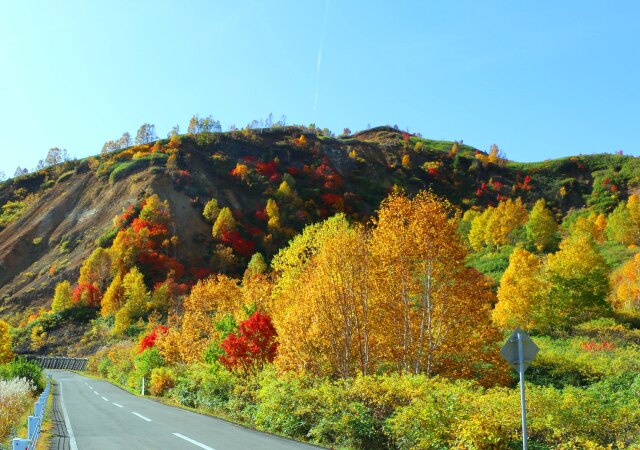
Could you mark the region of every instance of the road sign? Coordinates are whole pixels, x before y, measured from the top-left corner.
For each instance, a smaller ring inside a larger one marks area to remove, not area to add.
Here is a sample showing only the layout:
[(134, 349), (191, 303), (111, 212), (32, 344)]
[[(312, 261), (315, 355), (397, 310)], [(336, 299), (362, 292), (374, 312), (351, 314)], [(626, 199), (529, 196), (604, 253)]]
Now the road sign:
[(520, 327), (517, 327), (505, 343), (500, 352), (504, 359), (519, 373), (521, 404), (523, 450), (528, 450), (528, 440), (525, 396), (524, 373), (533, 359), (534, 359), (539, 350), (534, 342), (530, 338)]
[(523, 360), (523, 371), (526, 371), (530, 364), (537, 354), (539, 350), (537, 346), (526, 333), (517, 326), (512, 334), (505, 343), (500, 352), (504, 359), (512, 366), (514, 370), (519, 371), (520, 359), (519, 360), (518, 338), (518, 334), (520, 334), (522, 344)]

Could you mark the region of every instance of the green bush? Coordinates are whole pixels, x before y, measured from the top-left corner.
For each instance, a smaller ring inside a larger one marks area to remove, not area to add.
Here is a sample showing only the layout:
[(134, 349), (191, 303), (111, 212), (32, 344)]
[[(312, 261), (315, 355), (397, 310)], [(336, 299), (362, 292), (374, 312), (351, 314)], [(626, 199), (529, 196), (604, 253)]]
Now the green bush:
[(18, 358), (10, 362), (2, 365), (0, 365), (0, 379), (8, 380), (15, 378), (24, 378), (32, 382), (39, 390), (43, 390), (45, 386), (45, 382), (42, 369), (37, 363), (30, 362), (22, 358)]
[(147, 384), (149, 383), (152, 370), (159, 367), (163, 367), (167, 364), (156, 348), (148, 348), (134, 358), (133, 364), (135, 369), (129, 376), (129, 386), (133, 388), (137, 387), (140, 384), (143, 377), (147, 380)]
[(24, 213), (26, 211), (27, 207), (26, 203), (21, 201), (10, 201), (2, 206), (0, 217), (0, 229), (1, 229), (20, 218)]
[(469, 253), (467, 260), (467, 264), (492, 279), (498, 284), (509, 264), (509, 258), (514, 249), (514, 246), (504, 246), (495, 251), (486, 251), (475, 253)]
[(201, 408), (208, 411), (215, 412), (224, 411), (226, 405), (230, 398), (236, 380), (234, 376), (220, 365), (217, 364), (212, 366), (204, 365), (195, 365), (190, 367), (182, 374), (178, 378), (175, 386), (172, 390), (172, 395), (177, 401), (186, 406)]
[(133, 160), (116, 164), (112, 168), (111, 173), (109, 177), (109, 182), (114, 183), (123, 179), (134, 173), (143, 169), (149, 166), (149, 161), (145, 159), (140, 159), (136, 160)]
[(169, 156), (163, 153), (151, 153), (153, 154), (146, 155), (140, 158), (117, 163), (109, 168), (110, 171), (109, 182), (114, 183), (148, 167), (155, 166), (164, 166)]
[(70, 178), (75, 174), (75, 170), (71, 170), (64, 173), (59, 176), (56, 182), (59, 183), (60, 183)]
[[(615, 338), (614, 334), (607, 335), (605, 329), (600, 329), (599, 333), (594, 333), (593, 328), (586, 324), (585, 328), (589, 331), (586, 336), (576, 336), (564, 339), (553, 339), (546, 337), (536, 337), (535, 341), (540, 348), (540, 352), (532, 364), (528, 372), (528, 379), (535, 384), (562, 387), (569, 385), (576, 386), (586, 386), (595, 382), (624, 373), (640, 373), (640, 347), (635, 343)], [(612, 348), (599, 350), (598, 345), (612, 345)], [(589, 350), (589, 343), (596, 343), (594, 349)], [(608, 336), (612, 339), (604, 338)]]
[(119, 231), (117, 227), (113, 227), (108, 230), (104, 233), (96, 240), (96, 244), (100, 247), (105, 249), (111, 247), (112, 244)]
[(60, 312), (55, 314), (60, 316), (61, 319), (66, 320), (70, 320), (76, 323), (87, 323), (96, 318), (97, 317), (98, 309), (90, 307), (80, 303), (78, 303), (71, 307)]
[(45, 190), (50, 188), (54, 186), (56, 183), (56, 181), (54, 180), (50, 180), (41, 184), (40, 188), (41, 190)]

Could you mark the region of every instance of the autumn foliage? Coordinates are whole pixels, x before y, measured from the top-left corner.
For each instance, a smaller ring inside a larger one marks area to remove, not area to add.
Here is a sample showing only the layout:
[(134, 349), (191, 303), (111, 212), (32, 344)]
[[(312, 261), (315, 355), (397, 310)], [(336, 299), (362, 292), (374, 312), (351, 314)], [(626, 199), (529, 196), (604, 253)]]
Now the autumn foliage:
[[(375, 372), (381, 366), (391, 366), (401, 373), (439, 373), (454, 376), (471, 376), (474, 368), (466, 363), (472, 359), (496, 364), (496, 353), (483, 351), (481, 343), (497, 338), (489, 317), (493, 295), (484, 278), (477, 272), (464, 266), (465, 249), (456, 236), (456, 224), (450, 217), (456, 212), (449, 204), (428, 193), (421, 193), (414, 200), (401, 195), (392, 195), (382, 205), (372, 231), (349, 225), (344, 216), (339, 215), (309, 227), (274, 258), (273, 267), (280, 274), (275, 289), (273, 316), (281, 344), (276, 362), (282, 368), (348, 377)], [(460, 358), (459, 355), (474, 353), (474, 358)]]
[(237, 334), (233, 333), (229, 334), (226, 339), (221, 342), (221, 346), (225, 353), (220, 358), (220, 362), (231, 371), (239, 371), (246, 374), (252, 373), (261, 369), (264, 364), (272, 362), (275, 358), (278, 345), (276, 340), (277, 333), (269, 317), (256, 311), (252, 316), (239, 324), (239, 330)]
[(146, 335), (140, 340), (138, 348), (138, 353), (142, 353), (145, 350), (154, 347), (159, 335), (162, 334), (167, 333), (168, 329), (167, 327), (162, 325), (158, 325), (148, 334)]

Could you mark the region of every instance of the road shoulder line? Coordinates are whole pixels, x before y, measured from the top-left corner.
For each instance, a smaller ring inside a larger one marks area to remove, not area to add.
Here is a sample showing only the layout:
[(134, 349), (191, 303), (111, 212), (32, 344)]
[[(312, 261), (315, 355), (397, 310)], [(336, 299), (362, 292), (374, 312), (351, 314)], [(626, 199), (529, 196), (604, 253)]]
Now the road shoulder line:
[(78, 450), (76, 439), (71, 426), (69, 417), (64, 403), (63, 392), (63, 380), (59, 380), (58, 384), (60, 391), (60, 403), (67, 432), (69, 436), (69, 444), (71, 450)]

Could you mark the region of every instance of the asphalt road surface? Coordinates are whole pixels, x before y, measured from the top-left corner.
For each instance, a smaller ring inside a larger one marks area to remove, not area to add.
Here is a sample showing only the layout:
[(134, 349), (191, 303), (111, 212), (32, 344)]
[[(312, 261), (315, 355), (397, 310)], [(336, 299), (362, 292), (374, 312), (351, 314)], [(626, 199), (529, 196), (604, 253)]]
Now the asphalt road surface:
[(56, 370), (47, 370), (57, 382), (59, 398), (71, 450), (107, 450), (114, 449), (157, 450), (174, 449), (197, 450), (249, 450), (253, 449), (276, 450), (307, 450), (320, 448), (246, 428), (218, 419), (173, 407), (148, 399), (135, 396), (107, 382), (87, 378), (74, 373)]

